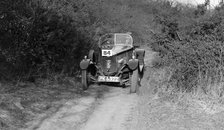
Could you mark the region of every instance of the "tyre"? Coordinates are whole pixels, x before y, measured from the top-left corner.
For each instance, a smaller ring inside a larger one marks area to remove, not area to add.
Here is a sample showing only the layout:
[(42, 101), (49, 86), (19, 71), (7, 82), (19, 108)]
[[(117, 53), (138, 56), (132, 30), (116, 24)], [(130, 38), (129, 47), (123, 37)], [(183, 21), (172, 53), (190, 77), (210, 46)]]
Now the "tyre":
[(138, 89), (139, 85), (138, 83), (139, 81), (139, 76), (138, 69), (134, 70), (132, 75), (130, 79), (131, 79), (130, 83), (131, 81), (130, 92), (131, 93), (136, 93)]
[(82, 80), (81, 78), (82, 84), (82, 88), (83, 90), (87, 90), (88, 88), (88, 83), (87, 70), (82, 70)]

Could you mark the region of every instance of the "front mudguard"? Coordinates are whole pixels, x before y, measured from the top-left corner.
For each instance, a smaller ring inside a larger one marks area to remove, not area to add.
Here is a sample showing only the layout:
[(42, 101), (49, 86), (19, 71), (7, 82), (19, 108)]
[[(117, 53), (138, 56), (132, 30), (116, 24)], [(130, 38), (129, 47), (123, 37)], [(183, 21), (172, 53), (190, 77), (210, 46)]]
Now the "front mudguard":
[(144, 64), (139, 64), (139, 71), (142, 72), (144, 71)]
[(94, 63), (96, 63), (96, 55), (94, 50), (90, 50), (88, 56), (88, 60), (89, 58), (91, 62), (92, 61)]
[[(139, 65), (144, 66), (144, 63), (145, 51), (144, 49), (135, 49), (136, 57), (136, 59), (140, 60), (139, 61)], [(142, 68), (142, 67), (141, 66), (141, 68)]]
[(135, 48), (136, 57), (139, 61), (139, 69), (140, 75), (142, 75), (143, 76), (145, 64), (144, 61), (145, 54), (145, 50), (143, 49), (138, 49), (140, 48), (136, 49)]
[(141, 79), (143, 78), (144, 74), (144, 65), (139, 65), (139, 75)]
[(90, 59), (83, 59), (80, 63), (80, 68), (83, 70), (87, 69), (89, 67), (90, 63)]

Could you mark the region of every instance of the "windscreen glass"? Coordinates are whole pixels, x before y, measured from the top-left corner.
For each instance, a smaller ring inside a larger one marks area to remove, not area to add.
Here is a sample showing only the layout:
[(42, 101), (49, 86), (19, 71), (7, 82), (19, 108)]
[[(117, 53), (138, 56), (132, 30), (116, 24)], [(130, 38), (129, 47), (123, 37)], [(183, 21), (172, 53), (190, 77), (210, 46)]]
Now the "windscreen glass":
[(130, 47), (133, 43), (133, 40), (131, 36), (128, 34), (115, 34), (115, 44), (118, 45), (130, 45)]

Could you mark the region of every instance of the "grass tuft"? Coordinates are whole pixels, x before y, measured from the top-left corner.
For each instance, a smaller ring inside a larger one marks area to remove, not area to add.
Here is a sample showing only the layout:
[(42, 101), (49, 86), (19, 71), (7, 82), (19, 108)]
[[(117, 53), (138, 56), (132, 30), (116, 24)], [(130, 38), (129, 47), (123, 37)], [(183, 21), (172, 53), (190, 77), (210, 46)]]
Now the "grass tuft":
[(61, 106), (66, 100), (78, 98), (82, 95), (82, 91), (80, 88), (80, 84), (75, 79), (70, 77), (55, 76), (47, 79), (37, 79), (34, 83), (22, 82), (18, 82), (14, 84), (5, 84), (1, 83), (0, 102), (0, 129), (8, 129), (12, 130), (26, 127), (26, 122), (33, 120), (35, 117), (48, 111), (52, 108), (56, 108)]

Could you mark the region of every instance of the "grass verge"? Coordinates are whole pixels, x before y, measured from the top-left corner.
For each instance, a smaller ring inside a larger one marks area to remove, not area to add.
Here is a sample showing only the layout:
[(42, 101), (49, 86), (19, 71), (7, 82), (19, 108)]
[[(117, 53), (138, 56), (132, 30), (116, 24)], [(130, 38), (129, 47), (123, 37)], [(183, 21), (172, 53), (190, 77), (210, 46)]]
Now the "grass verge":
[(217, 90), (221, 86), (214, 86), (210, 92), (206, 94), (203, 90), (204, 86), (197, 86), (201, 89), (196, 89), (191, 92), (179, 89), (175, 85), (175, 83), (169, 83), (172, 72), (169, 67), (152, 67), (147, 69), (140, 93), (140, 96), (138, 112), (139, 119), (137, 124), (137, 128), (143, 130), (147, 129), (156, 130), (162, 130), (173, 129), (171, 130), (180, 129), (224, 129), (223, 120), (224, 122), (224, 109), (223, 98), (216, 93), (221, 92)]
[(50, 111), (52, 112), (57, 110), (65, 102), (70, 99), (75, 99), (81, 97), (83, 91), (80, 89), (80, 85), (74, 78), (68, 77), (55, 76), (50, 79), (39, 79), (34, 83), (25, 83), (17, 82), (16, 84), (12, 84), (6, 83), (8, 84), (1, 83), (0, 86), (0, 130), (16, 130), (20, 128), (27, 128), (26, 123), (41, 115)]

